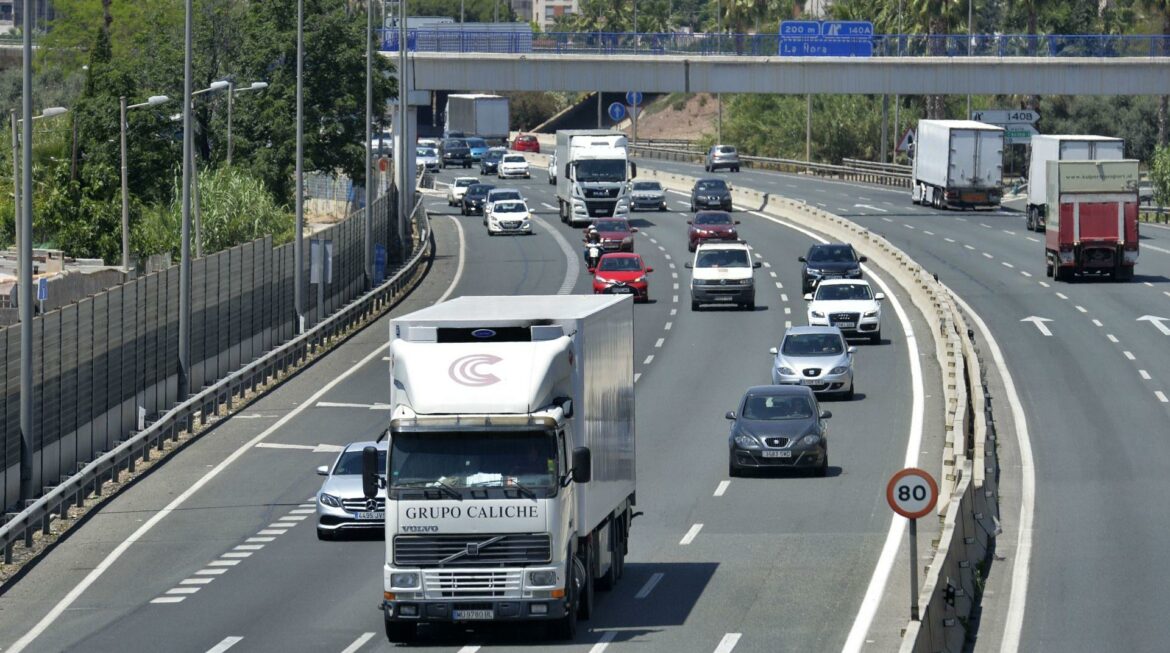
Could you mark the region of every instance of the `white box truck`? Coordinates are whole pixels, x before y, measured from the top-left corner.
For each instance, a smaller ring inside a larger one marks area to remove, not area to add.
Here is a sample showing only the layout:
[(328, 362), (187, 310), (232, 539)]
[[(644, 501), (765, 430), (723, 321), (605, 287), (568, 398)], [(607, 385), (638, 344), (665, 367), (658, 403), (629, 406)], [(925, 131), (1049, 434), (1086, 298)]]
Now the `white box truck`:
[(1049, 199), (1047, 191), (1049, 186), (1047, 161), (1057, 160), (1120, 160), (1124, 158), (1124, 140), (1119, 138), (1085, 135), (1038, 135), (1031, 138), (1031, 148), (1028, 183), (1028, 196), (1026, 210), (1026, 229), (1033, 231), (1045, 231)]
[(616, 130), (558, 130), (555, 157), (559, 167), (556, 182), (558, 206), (561, 221), (569, 224), (588, 223), (597, 218), (629, 216), (629, 183), (636, 175), (636, 165), (629, 160), (627, 136)]
[(626, 296), (542, 296), (462, 297), (396, 318), (390, 324), (390, 418), (387, 466), (380, 470), (373, 446), (363, 452), (363, 490), (369, 498), (386, 492), (383, 608), (387, 638), (394, 643), (411, 641), (419, 624), (543, 621), (558, 638), (573, 638), (578, 618), (590, 617), (595, 589), (609, 589), (622, 575), (635, 497), (635, 447), (632, 298)]
[(445, 133), (461, 133), (465, 136), (477, 136), (485, 139), (504, 140), (508, 139), (510, 123), (509, 102), (508, 97), (480, 94), (453, 94), (448, 96)]
[(1001, 200), (1004, 130), (999, 127), (969, 120), (919, 120), (914, 147), (912, 201), (916, 204), (926, 204), (940, 209), (955, 208), (998, 207)]

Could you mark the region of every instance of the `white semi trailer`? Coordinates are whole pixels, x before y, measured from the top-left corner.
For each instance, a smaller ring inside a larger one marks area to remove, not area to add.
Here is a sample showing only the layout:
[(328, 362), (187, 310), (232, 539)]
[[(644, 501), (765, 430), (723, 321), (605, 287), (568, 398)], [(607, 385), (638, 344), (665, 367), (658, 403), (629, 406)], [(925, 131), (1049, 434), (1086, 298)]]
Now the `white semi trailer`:
[(632, 300), (625, 296), (549, 296), (463, 297), (395, 318), (390, 325), (391, 413), (386, 469), (379, 469), (373, 446), (365, 450), (363, 488), (370, 499), (387, 492), (383, 609), (388, 640), (410, 642), (420, 624), (541, 621), (560, 638), (573, 638), (579, 618), (590, 618), (595, 589), (609, 589), (621, 576), (635, 500), (635, 457)]
[(919, 120), (914, 147), (912, 201), (916, 204), (925, 204), (941, 209), (954, 208), (996, 207), (1000, 205), (1003, 161), (1004, 130), (996, 126), (968, 120)]
[(1049, 184), (1047, 162), (1055, 160), (1120, 160), (1124, 158), (1124, 139), (1089, 135), (1040, 135), (1032, 137), (1031, 141), (1028, 186), (1028, 197), (1026, 209), (1026, 229), (1034, 231), (1045, 231), (1049, 200), (1048, 191)]

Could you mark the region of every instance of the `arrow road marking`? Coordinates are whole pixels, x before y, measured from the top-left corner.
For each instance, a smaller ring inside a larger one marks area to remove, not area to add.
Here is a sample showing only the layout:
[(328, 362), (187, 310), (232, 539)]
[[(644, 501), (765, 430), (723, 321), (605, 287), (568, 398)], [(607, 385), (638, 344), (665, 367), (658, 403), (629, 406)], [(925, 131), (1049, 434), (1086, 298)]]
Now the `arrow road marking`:
[(1139, 321), (1146, 321), (1152, 324), (1164, 335), (1170, 336), (1170, 327), (1165, 324), (1168, 318), (1149, 315), (1146, 315), (1136, 319)]
[(1047, 322), (1051, 322), (1051, 319), (1035, 316), (1031, 316), (1021, 320), (1021, 322), (1029, 322), (1033, 323), (1043, 336), (1052, 336), (1053, 334), (1045, 324)]

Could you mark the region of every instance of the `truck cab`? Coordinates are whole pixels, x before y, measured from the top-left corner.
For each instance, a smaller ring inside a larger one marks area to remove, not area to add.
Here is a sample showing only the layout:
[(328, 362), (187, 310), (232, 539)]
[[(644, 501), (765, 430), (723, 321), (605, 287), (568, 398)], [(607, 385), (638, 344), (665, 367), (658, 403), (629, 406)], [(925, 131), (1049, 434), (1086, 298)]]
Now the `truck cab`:
[(587, 223), (596, 218), (628, 216), (630, 208), (629, 183), (636, 175), (636, 165), (629, 160), (627, 138), (622, 132), (597, 130), (562, 130), (557, 132), (557, 146), (555, 156), (558, 167), (556, 178), (558, 203), (561, 220), (570, 224)]

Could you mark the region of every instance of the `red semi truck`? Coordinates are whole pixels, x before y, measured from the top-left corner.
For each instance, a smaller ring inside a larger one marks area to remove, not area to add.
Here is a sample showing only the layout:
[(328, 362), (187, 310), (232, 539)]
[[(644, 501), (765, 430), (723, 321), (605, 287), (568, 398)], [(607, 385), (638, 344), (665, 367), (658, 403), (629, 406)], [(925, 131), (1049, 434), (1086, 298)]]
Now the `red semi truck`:
[(1137, 160), (1085, 161), (1047, 161), (1048, 203), (1048, 222), (1045, 241), (1047, 275), (1058, 281), (1069, 281), (1078, 276), (1093, 275), (1110, 276), (1116, 281), (1127, 281), (1132, 279), (1139, 251), (1138, 220), (1139, 209), (1138, 190), (1138, 164)]

